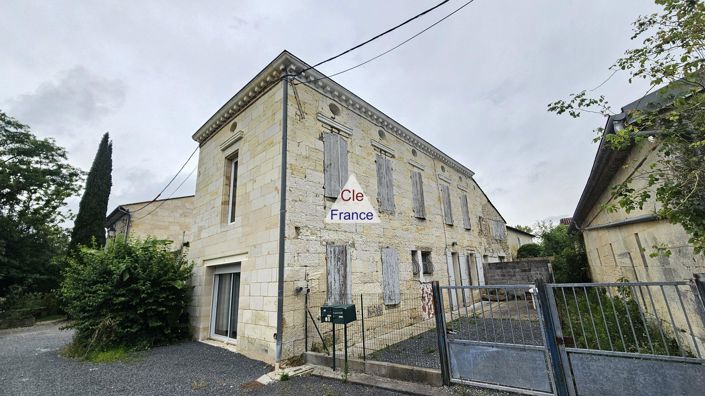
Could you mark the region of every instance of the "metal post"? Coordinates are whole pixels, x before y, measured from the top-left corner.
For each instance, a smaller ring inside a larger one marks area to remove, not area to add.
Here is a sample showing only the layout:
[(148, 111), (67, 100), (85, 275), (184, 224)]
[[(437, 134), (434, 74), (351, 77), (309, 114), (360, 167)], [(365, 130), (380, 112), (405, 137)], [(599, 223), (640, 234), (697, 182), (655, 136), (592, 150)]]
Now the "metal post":
[(345, 323), (344, 326), (344, 372), (347, 376), (348, 370), (348, 361), (347, 334), (347, 323)]
[(567, 353), (565, 352), (561, 326), (560, 325), (555, 299), (543, 280), (539, 279), (535, 282), (535, 286), (537, 297), (537, 309), (542, 326), (544, 342), (546, 347), (550, 370), (556, 395), (561, 396), (574, 396), (576, 393), (572, 385), (572, 380), (568, 381), (567, 375), (570, 371)]
[(433, 301), (436, 324), (437, 338), (441, 370), (443, 385), (450, 386), (450, 372), (447, 342), (447, 334), (441, 290), (438, 281), (432, 281), (432, 287)]
[(702, 323), (705, 324), (705, 274), (699, 274), (695, 273), (697, 274), (693, 274), (694, 278), (694, 282), (697, 298), (700, 303), (697, 310), (701, 319)]
[(308, 307), (308, 292), (306, 292), (305, 297), (304, 321), (305, 327), (304, 325), (305, 331), (305, 352), (308, 352), (308, 319), (307, 315)]
[(364, 307), (363, 294), (360, 295), (361, 304), (360, 308), (362, 324), (362, 339), (363, 357), (363, 361), (366, 361), (366, 349), (365, 332), (364, 311)]
[(333, 355), (332, 353), (333, 359), (332, 370), (335, 371), (336, 369), (336, 341), (335, 328), (335, 324), (333, 321), (332, 325), (333, 331), (333, 345), (332, 349), (333, 351)]

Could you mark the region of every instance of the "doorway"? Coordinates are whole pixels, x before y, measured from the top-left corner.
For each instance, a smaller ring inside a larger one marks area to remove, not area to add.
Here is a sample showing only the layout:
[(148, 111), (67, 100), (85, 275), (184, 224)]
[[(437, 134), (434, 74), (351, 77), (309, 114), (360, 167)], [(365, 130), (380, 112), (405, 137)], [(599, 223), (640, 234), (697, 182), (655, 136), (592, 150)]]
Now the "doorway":
[(227, 341), (237, 340), (238, 309), (239, 305), (240, 275), (238, 264), (237, 272), (224, 272), (229, 270), (232, 271), (232, 268), (225, 268), (216, 271), (214, 278), (212, 311), (211, 316), (211, 329), (210, 334), (211, 338)]

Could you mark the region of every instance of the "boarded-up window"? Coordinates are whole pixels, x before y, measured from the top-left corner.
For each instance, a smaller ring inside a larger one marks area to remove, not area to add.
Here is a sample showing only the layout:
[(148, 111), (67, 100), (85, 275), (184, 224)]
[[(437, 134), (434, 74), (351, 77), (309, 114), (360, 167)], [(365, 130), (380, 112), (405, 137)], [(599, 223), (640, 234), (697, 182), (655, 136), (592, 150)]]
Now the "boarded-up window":
[(421, 173), (416, 171), (412, 171), (411, 175), (412, 189), (412, 203), (414, 216), (417, 218), (425, 219), (425, 208), (422, 177)]
[(347, 180), (348, 174), (347, 141), (340, 135), (328, 132), (323, 133), (324, 151), (324, 193), (325, 197), (329, 197), (336, 198)]
[(450, 194), (448, 185), (443, 184), (439, 187), (441, 187), (441, 191), (443, 203), (443, 208), (444, 218), (445, 224), (449, 225), (453, 225), (452, 209), (451, 205)]
[(433, 264), (431, 258), (431, 252), (429, 251), (422, 251), (421, 253), (423, 272), (423, 274), (432, 274), (434, 270)]
[(381, 249), (382, 268), (384, 305), (395, 305), (400, 303), (400, 292), (399, 269), (399, 258), (397, 252), (392, 248), (386, 247)]
[(494, 238), (498, 240), (505, 240), (506, 238), (506, 230), (505, 225), (502, 221), (494, 220), (490, 220), (490, 222), (491, 232)]
[(420, 268), (418, 258), (418, 254), (417, 250), (412, 250), (411, 253), (412, 265), (412, 269), (413, 275), (418, 275), (420, 270)]
[(471, 229), (471, 225), (468, 205), (467, 196), (466, 194), (462, 194), (460, 197), (462, 215), (463, 217), (463, 225), (466, 230), (467, 230)]
[(351, 285), (351, 269), (348, 262), (348, 250), (346, 245), (328, 245), (326, 250), (327, 288), (327, 295), (326, 304), (348, 304), (352, 303)]
[(395, 208), (394, 199), (393, 182), (392, 165), (390, 159), (382, 155), (377, 155), (376, 158), (377, 178), (378, 194), (377, 194), (380, 212), (394, 213)]

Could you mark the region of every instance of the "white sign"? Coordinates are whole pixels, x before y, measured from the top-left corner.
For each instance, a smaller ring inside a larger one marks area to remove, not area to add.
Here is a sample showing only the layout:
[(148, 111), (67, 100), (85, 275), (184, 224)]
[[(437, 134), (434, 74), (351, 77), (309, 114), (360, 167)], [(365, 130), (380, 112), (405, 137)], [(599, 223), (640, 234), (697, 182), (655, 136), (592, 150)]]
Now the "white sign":
[(351, 174), (344, 186), (339, 193), (337, 199), (328, 212), (325, 219), (325, 223), (379, 223), (380, 221), (377, 213), (364, 193), (354, 174)]

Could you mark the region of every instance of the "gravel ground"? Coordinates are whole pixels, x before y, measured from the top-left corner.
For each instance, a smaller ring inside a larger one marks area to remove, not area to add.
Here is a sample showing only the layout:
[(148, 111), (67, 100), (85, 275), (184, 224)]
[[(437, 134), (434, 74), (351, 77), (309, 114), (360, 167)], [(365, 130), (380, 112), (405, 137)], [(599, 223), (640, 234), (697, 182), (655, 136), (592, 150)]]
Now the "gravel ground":
[[(290, 395), (294, 396), (311, 395), (400, 395), (400, 393), (329, 379), (310, 376), (296, 377), (267, 386), (262, 386), (252, 381), (271, 370), (270, 366), (220, 348), (196, 342), (188, 342), (157, 348), (138, 354), (128, 362), (105, 364), (93, 364), (59, 356), (59, 350), (71, 340), (72, 332), (59, 329), (62, 323), (46, 323), (27, 328), (0, 330), (0, 395), (24, 396), (28, 395), (187, 395)], [(502, 396), (511, 394), (483, 389), (458, 386), (439, 388), (437, 393), (442, 396)], [(430, 336), (435, 342), (435, 333)]]
[(62, 357), (58, 355), (59, 350), (71, 340), (72, 332), (59, 330), (61, 324), (47, 323), (32, 327), (0, 331), (0, 395), (22, 396), (27, 395), (232, 395), (393, 395), (400, 394), (370, 387), (315, 377), (300, 377), (266, 386), (253, 385), (252, 381), (271, 370), (270, 366), (223, 349), (196, 342), (188, 342), (154, 349), (139, 354), (128, 362), (105, 364), (88, 363)]

